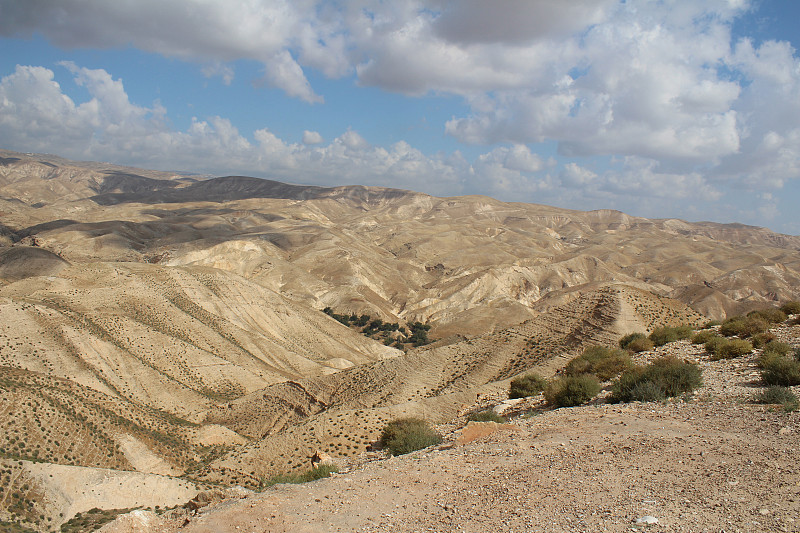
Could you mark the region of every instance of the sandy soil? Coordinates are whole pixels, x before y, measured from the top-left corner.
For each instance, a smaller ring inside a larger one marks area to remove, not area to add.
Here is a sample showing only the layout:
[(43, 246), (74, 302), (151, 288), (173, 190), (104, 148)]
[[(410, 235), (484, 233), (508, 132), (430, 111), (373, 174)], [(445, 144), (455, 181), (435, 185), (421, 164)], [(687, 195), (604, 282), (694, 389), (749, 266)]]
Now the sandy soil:
[[(270, 532), (357, 531), (361, 532), (608, 531), (644, 530), (669, 532), (738, 531), (800, 531), (800, 467), (796, 460), (800, 428), (800, 413), (786, 413), (774, 406), (755, 405), (747, 400), (758, 388), (754, 376), (755, 355), (740, 360), (709, 362), (698, 348), (684, 342), (663, 348), (649, 357), (668, 351), (700, 362), (706, 385), (691, 397), (662, 403), (609, 405), (601, 404), (554, 410), (534, 410), (535, 416), (514, 419), (512, 427), (463, 445), (451, 443), (398, 458), (370, 462), (332, 478), (308, 484), (276, 486), (260, 494), (238, 500), (228, 500), (199, 510), (195, 515), (183, 510), (171, 518), (150, 516), (133, 524), (129, 518), (107, 526), (103, 531)], [(658, 520), (653, 524), (636, 523), (647, 516)]]

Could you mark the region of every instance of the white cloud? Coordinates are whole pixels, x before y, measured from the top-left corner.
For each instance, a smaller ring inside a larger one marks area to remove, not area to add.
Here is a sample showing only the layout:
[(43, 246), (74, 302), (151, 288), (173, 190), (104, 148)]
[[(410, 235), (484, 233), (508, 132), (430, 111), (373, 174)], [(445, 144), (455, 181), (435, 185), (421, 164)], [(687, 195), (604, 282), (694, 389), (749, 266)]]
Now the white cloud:
[[(731, 42), (731, 26), (753, 6), (750, 0), (699, 0), (695, 2), (654, 2), (647, 0), (499, 0), (419, 0), (332, 2), (317, 0), (230, 1), (225, 3), (196, 0), (109, 2), (103, 0), (28, 1), (0, 0), (0, 35), (30, 35), (37, 32), (63, 47), (133, 47), (198, 63), (205, 76), (220, 76), (224, 84), (233, 82), (233, 60), (248, 59), (262, 63), (265, 82), (311, 104), (324, 102), (306, 76), (309, 68), (329, 77), (355, 76), (358, 84), (411, 95), (460, 94), (471, 110), (443, 124), (445, 133), (462, 142), (489, 146), (471, 164), (458, 155), (426, 156), (404, 142), (388, 147), (373, 146), (352, 130), (326, 143), (317, 132), (304, 132), (302, 145), (288, 144), (265, 129), (253, 133), (251, 141), (224, 118), (204, 118), (182, 133), (168, 129), (165, 110), (156, 104), (145, 108), (129, 102), (121, 83), (106, 72), (65, 64), (92, 97), (78, 104), (63, 94), (50, 69), (20, 66), (0, 83), (0, 141), (33, 150), (62, 151), (77, 157), (113, 159), (114, 152), (129, 157), (134, 147), (170, 167), (235, 169), (266, 173), (280, 171), (285, 179), (324, 176), (391, 184), (393, 175), (409, 188), (416, 182), (445, 193), (523, 191), (556, 193), (560, 187), (581, 187), (582, 198), (690, 198), (692, 193), (713, 200), (729, 185), (761, 193), (773, 191), (800, 177), (800, 62), (789, 42)], [(564, 161), (560, 169), (551, 169), (533, 145), (545, 142), (556, 146)], [(592, 167), (584, 157), (616, 157), (608, 169)]]
[(221, 77), (224, 84), (229, 86), (233, 82), (234, 76), (234, 70), (232, 66), (219, 62), (215, 62), (215, 63), (202, 67), (201, 71), (205, 77), (210, 78), (218, 76)]
[(315, 131), (304, 130), (302, 139), (304, 144), (309, 145), (313, 145), (320, 144), (324, 142), (324, 140), (321, 134)]

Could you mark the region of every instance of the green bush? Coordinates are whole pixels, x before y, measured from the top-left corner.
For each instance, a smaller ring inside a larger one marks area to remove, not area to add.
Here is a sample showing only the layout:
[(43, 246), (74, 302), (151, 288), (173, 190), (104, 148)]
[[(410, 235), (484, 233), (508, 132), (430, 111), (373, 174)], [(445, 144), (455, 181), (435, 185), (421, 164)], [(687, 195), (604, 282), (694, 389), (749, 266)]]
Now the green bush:
[(705, 330), (695, 333), (691, 338), (691, 344), (704, 344), (713, 338), (719, 338), (717, 333), (712, 330)]
[(767, 388), (754, 396), (753, 400), (758, 403), (767, 404), (782, 404), (785, 411), (795, 411), (800, 407), (800, 403), (797, 396), (789, 388), (782, 386), (776, 386), (774, 385)]
[(636, 332), (638, 333), (631, 333), (624, 336), (618, 341), (619, 347), (622, 349), (628, 349), (629, 345), (634, 341), (638, 339), (642, 339), (647, 338), (647, 334)]
[(776, 335), (768, 331), (767, 332), (759, 333), (751, 337), (751, 341), (754, 348), (761, 348), (770, 342), (776, 339)]
[(472, 413), (467, 416), (467, 421), (484, 422), (490, 422), (505, 423), (507, 420), (502, 416), (496, 413), (491, 409), (487, 409), (485, 410)]
[(339, 471), (338, 465), (333, 464), (321, 464), (308, 471), (300, 473), (292, 473), (275, 475), (267, 480), (261, 480), (260, 490), (277, 484), (296, 484), (303, 483), (329, 477), (331, 474)]
[(709, 340), (705, 342), (704, 347), (707, 352), (712, 356), (718, 353), (722, 346), (727, 343), (727, 339), (723, 337), (713, 336)]
[(776, 324), (785, 322), (788, 319), (787, 314), (780, 309), (774, 307), (758, 310), (754, 310), (747, 314), (747, 318), (761, 318), (769, 323)]
[(743, 339), (724, 339), (723, 342), (716, 347), (716, 351), (711, 355), (711, 360), (729, 359), (741, 356), (752, 352), (753, 348), (752, 344), (748, 341)]
[(530, 373), (510, 381), (509, 398), (513, 399), (518, 398), (522, 398), (536, 395), (546, 388), (547, 383), (545, 379), (535, 373)]
[(647, 402), (662, 401), (666, 399), (666, 395), (662, 389), (655, 383), (651, 381), (641, 381), (643, 382), (636, 383), (630, 391), (631, 401)]
[(800, 302), (796, 301), (788, 301), (781, 306), (780, 310), (787, 314), (787, 315), (792, 314), (800, 314)]
[(571, 361), (564, 369), (566, 375), (575, 376), (583, 374), (592, 374), (604, 381), (608, 380), (616, 376), (631, 366), (631, 359), (627, 352), (619, 349), (615, 349), (599, 346), (593, 346), (585, 349), (581, 355)]
[(647, 337), (636, 339), (629, 343), (627, 349), (634, 353), (638, 353), (652, 350), (654, 347), (654, 343), (648, 338)]
[[(643, 390), (652, 390), (653, 386), (662, 391), (664, 397), (673, 397), (683, 393), (690, 392), (702, 385), (701, 371), (697, 365), (682, 361), (674, 357), (667, 356), (658, 359), (646, 366), (635, 367), (623, 373), (613, 385), (610, 401), (615, 402), (621, 402), (634, 401), (634, 391), (641, 395)], [(643, 389), (648, 381), (651, 385), (647, 385), (648, 389)]]
[(588, 374), (564, 376), (555, 380), (549, 384), (545, 391), (544, 395), (547, 403), (555, 407), (567, 407), (580, 405), (588, 401), (597, 395), (601, 389), (599, 380), (596, 376)]
[(737, 316), (727, 320), (723, 323), (720, 329), (720, 333), (726, 337), (733, 336), (737, 336), (744, 338), (767, 331), (769, 324), (766, 320), (758, 316), (746, 317)]
[(691, 326), (685, 325), (674, 327), (664, 327), (655, 329), (650, 335), (649, 337), (655, 346), (662, 346), (668, 343), (683, 339), (689, 338), (693, 331)]
[(796, 385), (800, 385), (800, 361), (783, 356), (778, 355), (773, 353), (762, 356), (759, 362), (762, 380), (768, 385), (792, 386)]
[(387, 424), (384, 428), (379, 441), (379, 446), (393, 455), (400, 455), (441, 443), (443, 438), (429, 426), (427, 421), (418, 418), (408, 417), (395, 420)]
[(792, 350), (790, 346), (786, 343), (775, 340), (771, 340), (763, 346), (763, 353), (769, 353), (781, 356), (789, 355)]

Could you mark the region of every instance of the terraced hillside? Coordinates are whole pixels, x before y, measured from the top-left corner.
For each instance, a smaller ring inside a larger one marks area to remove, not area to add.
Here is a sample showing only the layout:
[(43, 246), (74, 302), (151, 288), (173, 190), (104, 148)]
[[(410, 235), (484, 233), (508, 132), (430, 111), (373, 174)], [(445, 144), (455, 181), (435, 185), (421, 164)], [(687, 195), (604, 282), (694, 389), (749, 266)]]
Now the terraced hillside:
[(453, 418), (464, 405), (472, 405), (478, 395), (507, 388), (510, 379), (526, 371), (535, 370), (545, 376), (551, 376), (588, 344), (613, 345), (624, 334), (664, 325), (700, 324), (705, 318), (682, 304), (622, 285), (605, 287), (576, 296), (572, 301), (526, 322), (494, 333), (442, 342), (416, 350), (405, 356), (362, 366), (327, 376), (276, 384), (209, 412), (206, 421), (223, 425), (254, 440), (251, 444), (234, 450), (197, 473), (198, 479), (254, 486), (273, 475), (297, 468), (307, 468), (307, 459), (317, 450), (322, 450), (339, 460), (346, 460), (374, 442), (386, 422), (400, 416), (420, 416), (440, 423)]
[(67, 267), (58, 277), (33, 277), (0, 288), (0, 365), (31, 370), (71, 380), (104, 393), (196, 421), (216, 402), (231, 399), (280, 381), (333, 372), (341, 368), (397, 355), (398, 351), (362, 337), (319, 312), (306, 309), (261, 286), (219, 270), (168, 268), (147, 264), (97, 264)]

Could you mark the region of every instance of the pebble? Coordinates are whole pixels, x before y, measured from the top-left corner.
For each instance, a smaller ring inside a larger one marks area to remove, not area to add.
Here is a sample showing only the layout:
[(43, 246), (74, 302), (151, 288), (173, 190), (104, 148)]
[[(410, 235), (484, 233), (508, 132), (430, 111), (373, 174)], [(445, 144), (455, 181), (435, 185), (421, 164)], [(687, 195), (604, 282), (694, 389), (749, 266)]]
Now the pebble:
[(652, 516), (648, 515), (644, 516), (636, 519), (635, 523), (638, 524), (645, 524), (649, 525), (658, 523), (658, 519)]

